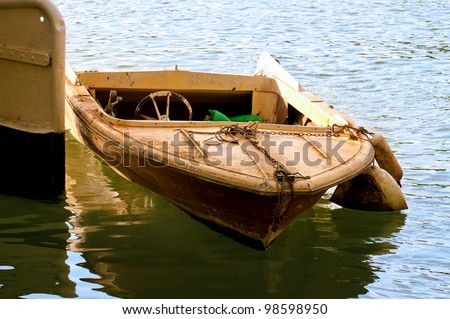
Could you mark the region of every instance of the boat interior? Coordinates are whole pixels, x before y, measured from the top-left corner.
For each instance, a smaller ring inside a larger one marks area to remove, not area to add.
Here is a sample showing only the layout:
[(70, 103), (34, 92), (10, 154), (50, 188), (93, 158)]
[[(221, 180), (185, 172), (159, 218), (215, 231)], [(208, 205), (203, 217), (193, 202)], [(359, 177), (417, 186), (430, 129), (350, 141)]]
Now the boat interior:
[[(78, 77), (82, 84), (89, 89), (90, 93), (110, 116), (127, 120), (149, 120), (153, 121), (167, 120), (167, 110), (171, 121), (203, 121), (207, 120), (220, 121), (239, 121), (246, 122), (250, 120), (255, 120), (266, 123), (283, 124), (295, 124), (306, 125), (309, 121), (297, 110), (281, 98), (275, 80), (258, 76), (241, 76), (181, 71), (148, 71), (146, 72), (117, 72), (109, 73), (93, 72), (79, 73)], [(167, 93), (170, 92), (169, 103)]]

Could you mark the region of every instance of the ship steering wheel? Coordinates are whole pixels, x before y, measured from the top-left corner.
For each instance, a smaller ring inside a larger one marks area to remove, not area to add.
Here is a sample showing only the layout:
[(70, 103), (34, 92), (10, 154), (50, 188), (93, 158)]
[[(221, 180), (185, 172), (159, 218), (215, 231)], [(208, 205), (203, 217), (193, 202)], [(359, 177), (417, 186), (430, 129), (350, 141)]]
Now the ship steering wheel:
[[(158, 120), (163, 121), (170, 121), (169, 114), (170, 102), (170, 98), (173, 96), (184, 103), (187, 108), (189, 112), (189, 121), (192, 121), (192, 108), (190, 104), (185, 97), (177, 93), (170, 91), (158, 91), (148, 95), (141, 100), (138, 104), (135, 111), (135, 119), (145, 118), (149, 118), (141, 114), (140, 111), (143, 105), (150, 100), (152, 101), (157, 115), (158, 116)], [(155, 100), (155, 97), (167, 97), (166, 104), (166, 113), (161, 115)]]

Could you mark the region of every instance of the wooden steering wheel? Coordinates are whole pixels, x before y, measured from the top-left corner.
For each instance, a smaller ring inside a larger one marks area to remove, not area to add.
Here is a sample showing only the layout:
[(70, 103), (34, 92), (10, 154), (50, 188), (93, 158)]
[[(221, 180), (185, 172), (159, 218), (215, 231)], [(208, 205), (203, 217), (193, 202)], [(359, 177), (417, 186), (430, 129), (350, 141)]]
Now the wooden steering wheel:
[[(187, 108), (189, 112), (189, 121), (193, 120), (192, 119), (192, 108), (190, 104), (185, 97), (177, 93), (170, 91), (158, 91), (148, 95), (141, 100), (138, 104), (135, 111), (135, 119), (139, 119), (143, 117), (145, 118), (140, 112), (140, 110), (144, 104), (150, 100), (152, 101), (155, 108), (156, 113), (158, 117), (158, 120), (163, 121), (170, 121), (169, 114), (170, 102), (170, 98), (173, 96), (177, 98), (184, 103)], [(166, 106), (166, 113), (161, 115), (155, 100), (155, 97), (167, 97)]]

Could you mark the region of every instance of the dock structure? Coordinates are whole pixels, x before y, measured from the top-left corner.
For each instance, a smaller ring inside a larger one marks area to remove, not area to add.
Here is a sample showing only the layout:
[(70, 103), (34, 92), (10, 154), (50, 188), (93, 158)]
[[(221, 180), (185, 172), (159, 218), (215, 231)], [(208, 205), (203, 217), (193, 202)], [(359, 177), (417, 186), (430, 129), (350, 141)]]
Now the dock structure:
[(65, 127), (64, 123), (65, 55), (65, 24), (61, 14), (57, 8), (50, 0), (1, 0), (0, 5), (0, 144), (1, 151), (0, 162), (0, 192), (33, 198), (51, 198), (59, 195), (65, 190)]

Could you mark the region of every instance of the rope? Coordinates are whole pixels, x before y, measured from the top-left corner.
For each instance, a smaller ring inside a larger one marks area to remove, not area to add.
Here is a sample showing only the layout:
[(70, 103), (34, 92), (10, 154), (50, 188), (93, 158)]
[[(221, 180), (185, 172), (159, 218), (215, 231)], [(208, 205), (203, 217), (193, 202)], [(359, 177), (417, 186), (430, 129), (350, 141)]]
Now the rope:
[(345, 125), (333, 124), (331, 128), (331, 131), (336, 134), (340, 133), (344, 130), (346, 129), (354, 132), (357, 135), (355, 136), (356, 138), (358, 133), (364, 135), (369, 142), (370, 142), (370, 138), (367, 136), (373, 134), (363, 127), (354, 127), (349, 125)]
[(257, 125), (257, 122), (250, 122), (253, 123), (249, 126), (240, 126), (237, 124), (232, 125), (223, 127), (218, 131), (214, 134), (219, 141), (233, 143), (237, 143), (236, 139), (229, 140), (223, 137), (223, 135), (233, 135), (231, 136), (239, 135), (249, 139), (254, 138), (255, 138), (257, 132), (256, 128), (253, 128), (253, 126)]

